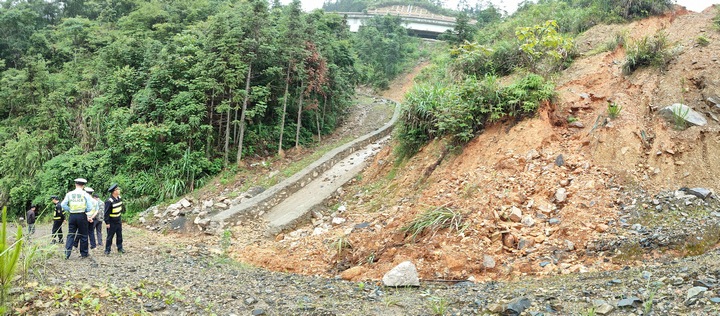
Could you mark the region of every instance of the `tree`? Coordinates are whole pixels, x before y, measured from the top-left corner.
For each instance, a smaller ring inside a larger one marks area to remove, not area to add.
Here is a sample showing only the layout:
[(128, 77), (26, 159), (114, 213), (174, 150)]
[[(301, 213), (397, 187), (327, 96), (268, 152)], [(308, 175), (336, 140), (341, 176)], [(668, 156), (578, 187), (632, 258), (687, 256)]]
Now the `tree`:
[[(287, 103), (289, 96), (289, 87), (291, 83), (291, 74), (296, 71), (297, 63), (302, 57), (303, 51), (301, 47), (305, 33), (303, 31), (306, 27), (303, 19), (301, 15), (301, 4), (299, 0), (293, 0), (287, 8), (287, 18), (283, 22), (284, 27), (283, 32), (285, 41), (283, 43), (286, 48), (285, 58), (287, 59), (286, 75), (282, 109), (279, 136), (278, 155), (282, 155), (283, 147), (283, 140), (285, 123), (285, 119), (287, 111)], [(299, 139), (296, 139), (296, 146), (298, 145)]]
[(247, 56), (247, 71), (245, 83), (245, 87), (240, 120), (240, 133), (238, 142), (237, 163), (240, 164), (242, 156), (244, 136), (245, 132), (245, 121), (247, 114), (248, 101), (251, 93), (250, 90), (253, 65), (258, 54), (262, 53), (261, 50), (263, 48), (261, 44), (267, 40), (265, 33), (267, 29), (268, 15), (268, 9), (265, 0), (250, 0), (251, 14), (247, 15), (247, 19), (245, 29), (248, 34), (244, 38), (242, 45), (245, 51), (245, 56)]

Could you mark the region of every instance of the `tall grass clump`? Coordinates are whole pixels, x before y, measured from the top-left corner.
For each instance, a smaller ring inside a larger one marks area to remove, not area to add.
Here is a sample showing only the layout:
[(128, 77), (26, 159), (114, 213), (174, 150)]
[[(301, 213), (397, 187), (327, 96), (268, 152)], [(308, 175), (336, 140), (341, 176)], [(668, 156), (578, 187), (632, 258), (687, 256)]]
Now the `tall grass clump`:
[(414, 219), (407, 225), (401, 228), (402, 231), (411, 236), (414, 241), (420, 234), (435, 233), (439, 230), (445, 228), (449, 228), (457, 231), (461, 231), (463, 227), (462, 225), (463, 219), (462, 214), (447, 207), (441, 207), (429, 210), (421, 214)]
[(646, 37), (630, 44), (627, 50), (627, 55), (624, 63), (622, 67), (623, 73), (627, 75), (631, 74), (636, 70), (642, 67), (651, 66), (655, 67), (663, 71), (666, 69), (667, 65), (672, 59), (673, 55), (670, 49), (670, 44), (665, 33), (661, 32), (651, 37)]
[(7, 207), (3, 207), (2, 212), (2, 223), (0, 229), (0, 314), (5, 315), (8, 311), (10, 303), (9, 293), (22, 248), (23, 242), (22, 226), (18, 225), (15, 242), (11, 244), (8, 243), (7, 236)]

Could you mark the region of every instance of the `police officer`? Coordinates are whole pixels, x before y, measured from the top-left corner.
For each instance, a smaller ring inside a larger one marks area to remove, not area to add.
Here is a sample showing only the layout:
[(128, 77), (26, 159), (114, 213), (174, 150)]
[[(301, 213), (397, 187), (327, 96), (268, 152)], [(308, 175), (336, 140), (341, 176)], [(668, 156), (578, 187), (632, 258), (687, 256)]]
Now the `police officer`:
[(83, 189), (88, 180), (82, 178), (78, 178), (74, 180), (76, 188), (72, 191), (68, 192), (61, 203), (62, 208), (70, 213), (68, 231), (68, 236), (65, 247), (65, 257), (67, 260), (70, 256), (75, 239), (79, 239), (79, 250), (82, 258), (86, 258), (89, 256), (88, 247), (88, 221), (87, 213), (91, 212), (93, 205), (91, 196)]
[[(51, 232), (52, 236), (52, 243), (58, 243), (63, 244), (63, 238), (62, 225), (65, 219), (65, 215), (61, 205), (60, 204), (60, 200), (58, 196), (54, 195), (51, 197), (52, 201), (55, 206), (53, 220), (53, 224)], [(56, 242), (55, 237), (58, 237)]]
[(111, 194), (104, 204), (104, 219), (106, 223), (107, 231), (107, 235), (105, 247), (105, 254), (108, 255), (110, 254), (112, 239), (116, 234), (116, 245), (119, 253), (125, 253), (122, 243), (123, 242), (122, 235), (121, 215), (125, 210), (120, 194), (120, 189), (117, 184), (113, 184), (108, 190)]
[[(92, 198), (91, 202), (93, 206), (91, 211), (87, 215), (88, 236), (89, 238), (90, 249), (96, 249), (96, 242), (94, 230), (95, 230), (95, 218), (100, 210), (99, 202), (96, 198)], [(91, 197), (94, 192), (94, 188), (86, 187), (84, 189)]]

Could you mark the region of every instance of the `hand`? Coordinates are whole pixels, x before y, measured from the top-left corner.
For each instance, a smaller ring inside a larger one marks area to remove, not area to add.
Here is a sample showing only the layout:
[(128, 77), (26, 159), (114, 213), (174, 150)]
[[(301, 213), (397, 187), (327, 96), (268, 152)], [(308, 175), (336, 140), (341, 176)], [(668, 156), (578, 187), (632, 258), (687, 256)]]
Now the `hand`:
[(89, 218), (88, 221), (89, 223), (93, 223), (93, 219), (91, 218)]
[(109, 224), (108, 224), (106, 224), (106, 228), (108, 228), (109, 230), (110, 226)]

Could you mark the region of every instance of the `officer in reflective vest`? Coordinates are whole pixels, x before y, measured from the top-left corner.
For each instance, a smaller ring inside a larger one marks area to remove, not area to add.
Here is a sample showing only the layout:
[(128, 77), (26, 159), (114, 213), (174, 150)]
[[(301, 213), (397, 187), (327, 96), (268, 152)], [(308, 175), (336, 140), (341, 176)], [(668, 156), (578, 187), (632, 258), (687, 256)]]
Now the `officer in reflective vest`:
[(106, 223), (107, 231), (107, 235), (105, 247), (105, 254), (108, 255), (110, 254), (112, 240), (115, 235), (116, 237), (116, 245), (119, 253), (125, 253), (123, 246), (121, 215), (125, 210), (120, 194), (120, 189), (117, 184), (113, 184), (108, 190), (111, 194), (104, 204), (104, 219)]
[[(65, 219), (65, 215), (61, 205), (60, 204), (60, 200), (58, 196), (51, 196), (52, 201), (55, 206), (53, 220), (53, 224), (51, 232), (52, 236), (52, 243), (58, 243), (63, 244), (63, 238), (62, 225)], [(55, 239), (57, 236), (57, 242)]]
[(89, 256), (88, 247), (88, 221), (87, 213), (91, 212), (93, 207), (92, 197), (82, 189), (88, 181), (82, 178), (74, 179), (75, 183), (75, 190), (68, 192), (61, 203), (62, 208), (66, 211), (70, 212), (68, 231), (68, 236), (65, 247), (65, 258), (69, 259), (75, 239), (79, 239), (79, 250), (82, 258), (86, 258)]

